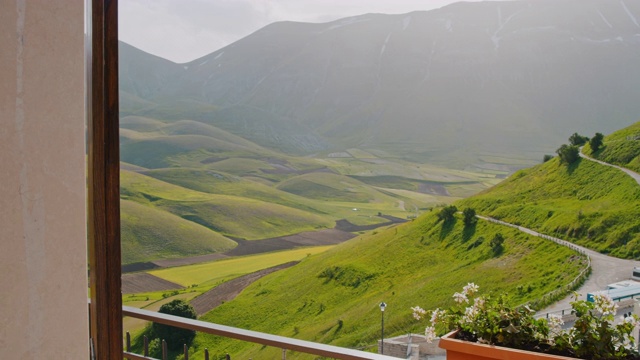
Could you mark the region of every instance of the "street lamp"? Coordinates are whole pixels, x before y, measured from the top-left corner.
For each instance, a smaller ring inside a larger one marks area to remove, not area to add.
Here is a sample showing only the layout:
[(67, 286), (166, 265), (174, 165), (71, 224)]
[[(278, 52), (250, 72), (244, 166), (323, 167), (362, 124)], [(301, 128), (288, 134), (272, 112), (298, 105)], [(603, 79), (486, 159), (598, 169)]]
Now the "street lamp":
[(379, 305), (381, 312), (381, 354), (384, 354), (384, 312), (387, 305), (386, 303), (382, 302)]

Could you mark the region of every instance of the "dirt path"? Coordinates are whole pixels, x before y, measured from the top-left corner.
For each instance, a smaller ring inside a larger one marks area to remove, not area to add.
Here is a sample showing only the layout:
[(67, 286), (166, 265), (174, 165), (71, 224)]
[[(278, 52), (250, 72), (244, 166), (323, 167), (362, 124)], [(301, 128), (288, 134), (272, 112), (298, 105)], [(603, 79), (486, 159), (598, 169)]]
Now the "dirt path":
[(193, 299), (190, 303), (194, 308), (199, 317), (225, 302), (233, 300), (241, 291), (254, 282), (263, 277), (276, 271), (291, 267), (297, 264), (299, 262), (290, 262), (284, 264), (262, 270), (239, 277), (228, 281)]

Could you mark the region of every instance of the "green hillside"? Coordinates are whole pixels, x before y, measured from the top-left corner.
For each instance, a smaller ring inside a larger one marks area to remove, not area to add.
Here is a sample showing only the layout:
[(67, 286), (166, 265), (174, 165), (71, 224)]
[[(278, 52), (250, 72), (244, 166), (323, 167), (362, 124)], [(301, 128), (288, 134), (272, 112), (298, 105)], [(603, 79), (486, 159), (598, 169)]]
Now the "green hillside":
[(640, 121), (630, 126), (615, 132), (605, 137), (603, 147), (594, 154), (587, 144), (585, 148), (585, 153), (589, 154), (593, 157), (611, 164), (622, 166), (640, 173)]
[(121, 231), (122, 263), (127, 264), (161, 259), (200, 255), (228, 250), (236, 246), (235, 242), (207, 228), (167, 212), (127, 200), (121, 200)]
[(334, 224), (329, 216), (316, 214), (285, 206), (262, 201), (234, 196), (210, 194), (192, 190), (158, 180), (148, 176), (128, 171), (121, 171), (121, 197), (173, 214), (226, 236), (238, 237), (252, 240), (285, 235), (322, 228), (331, 228)]
[(387, 196), (360, 181), (345, 176), (329, 173), (312, 173), (298, 176), (282, 182), (276, 188), (290, 193), (308, 197), (313, 199), (331, 201), (356, 202), (379, 202), (383, 200), (387, 200)]
[[(572, 251), (548, 241), (532, 237), (507, 227), (481, 222), (471, 228), (464, 229), (461, 219), (452, 224), (437, 223), (436, 215), (432, 213), (404, 225), (388, 229), (344, 243), (327, 252), (307, 258), (293, 268), (282, 271), (262, 279), (246, 289), (238, 298), (215, 309), (201, 318), (207, 321), (342, 346), (371, 348), (379, 336), (380, 320), (379, 302), (384, 301), (389, 305), (385, 314), (385, 329), (389, 336), (423, 331), (421, 325), (414, 322), (410, 315), (410, 307), (417, 305), (432, 308), (451, 304), (453, 292), (458, 291), (468, 282), (476, 282), (484, 292), (499, 293), (508, 292), (513, 302), (517, 304), (536, 299), (574, 279), (584, 266), (583, 260)], [(234, 358), (275, 358), (280, 350), (261, 347), (206, 335), (198, 334), (195, 347), (200, 352), (207, 347), (223, 354), (227, 352)], [(496, 256), (490, 247), (489, 242), (499, 231), (506, 239), (503, 252)]]
[[(133, 247), (127, 248), (127, 261), (149, 260), (167, 257), (191, 256), (195, 253), (206, 253), (205, 247), (196, 251), (188, 246), (170, 254), (159, 253), (155, 258), (152, 249), (160, 249), (168, 240), (178, 244), (182, 239), (158, 237), (156, 244), (149, 227), (161, 218), (178, 219), (210, 230), (216, 236), (254, 240), (334, 227), (336, 220), (345, 219), (355, 225), (368, 225), (386, 222), (379, 214), (390, 215), (402, 218), (412, 217), (432, 207), (484, 189), (499, 180), (494, 173), (481, 173), (448, 169), (384, 158), (384, 154), (367, 152), (354, 148), (337, 157), (333, 154), (318, 154), (307, 157), (296, 157), (265, 148), (251, 141), (206, 123), (192, 120), (160, 120), (143, 116), (122, 116), (120, 133), (122, 166), (121, 198), (149, 208), (136, 207), (135, 212), (146, 214), (144, 219), (136, 215), (136, 222), (127, 223), (127, 241)], [(124, 210), (124, 216), (135, 210), (130, 203)]]
[(630, 177), (619, 170), (582, 159), (568, 166), (560, 163), (558, 157), (546, 163), (515, 173), (508, 179), (493, 188), (458, 203), (459, 208), (470, 207), (475, 208), (478, 213), (530, 228), (549, 235), (553, 235), (601, 252), (624, 258), (640, 258), (640, 186)]

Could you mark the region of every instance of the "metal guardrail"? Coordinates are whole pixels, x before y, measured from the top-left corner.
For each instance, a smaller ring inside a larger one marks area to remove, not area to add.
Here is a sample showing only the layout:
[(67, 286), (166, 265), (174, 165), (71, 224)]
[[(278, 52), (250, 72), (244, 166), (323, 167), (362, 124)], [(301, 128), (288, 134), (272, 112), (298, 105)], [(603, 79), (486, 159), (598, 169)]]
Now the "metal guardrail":
[[(591, 269), (591, 258), (584, 249), (568, 241), (534, 231), (524, 227), (506, 222), (487, 216), (475, 215), (480, 219), (501, 225), (510, 227), (526, 233), (530, 235), (542, 238), (554, 242), (559, 245), (567, 247), (577, 252), (585, 257), (587, 261), (587, 264), (583, 270), (568, 284), (543, 295), (540, 300), (544, 302), (546, 300), (575, 289), (581, 282), (583, 282), (590, 273)], [(561, 316), (566, 316), (566, 314), (571, 314), (571, 309), (565, 309), (552, 312), (538, 314), (542, 317), (546, 316), (547, 317), (552, 313), (561, 313)]]
[[(180, 328), (192, 330), (214, 335), (250, 342), (273, 347), (337, 359), (352, 360), (392, 360), (397, 358), (384, 355), (330, 345), (323, 344), (243, 329), (185, 318), (161, 313), (125, 306), (122, 307), (122, 315), (155, 322)], [(143, 356), (124, 351), (122, 357), (137, 360), (153, 360), (153, 358)]]

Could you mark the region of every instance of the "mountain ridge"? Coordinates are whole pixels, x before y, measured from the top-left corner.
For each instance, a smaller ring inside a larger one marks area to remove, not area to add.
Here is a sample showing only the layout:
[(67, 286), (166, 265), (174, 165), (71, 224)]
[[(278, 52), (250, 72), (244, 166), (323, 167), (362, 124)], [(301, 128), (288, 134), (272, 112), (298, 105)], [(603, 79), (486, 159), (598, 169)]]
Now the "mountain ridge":
[[(185, 64), (173, 64), (164, 77), (153, 76), (149, 86), (127, 87), (143, 101), (170, 104), (178, 114), (149, 106), (142, 109), (131, 106), (122, 108), (124, 114), (152, 115), (172, 120), (187, 118), (212, 124), (264, 146), (303, 155), (354, 147), (385, 152), (394, 156), (441, 163), (479, 154), (513, 153), (537, 160), (562, 140), (560, 135), (577, 131), (584, 133), (609, 132), (629, 124), (640, 115), (640, 105), (635, 101), (640, 95), (640, 72), (635, 65), (640, 58), (640, 28), (632, 19), (640, 19), (640, 4), (599, 0), (579, 1), (540, 1), (457, 3), (435, 10), (395, 15), (369, 14), (319, 24), (284, 22), (271, 24), (220, 50)], [(249, 133), (241, 129), (255, 125), (261, 130)], [(478, 160), (458, 160), (463, 166)]]

